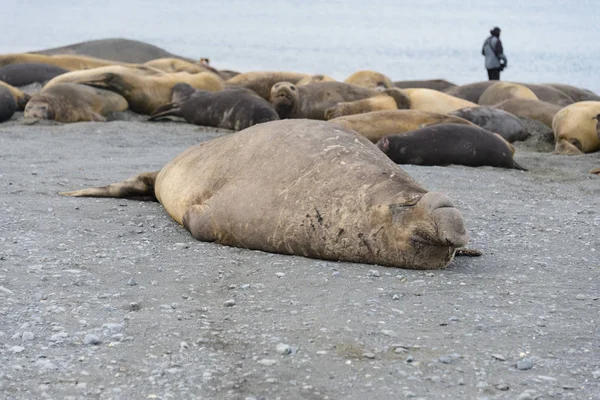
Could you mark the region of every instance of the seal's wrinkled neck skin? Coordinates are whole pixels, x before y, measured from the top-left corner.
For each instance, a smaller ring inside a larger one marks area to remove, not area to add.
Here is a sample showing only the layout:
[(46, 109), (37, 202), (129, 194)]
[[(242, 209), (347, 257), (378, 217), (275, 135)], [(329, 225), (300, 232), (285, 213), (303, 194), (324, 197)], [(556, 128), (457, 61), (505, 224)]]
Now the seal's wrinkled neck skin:
[(298, 89), (292, 83), (286, 82), (279, 82), (272, 87), (271, 92), (270, 101), (280, 118), (281, 119), (291, 118), (297, 110), (299, 99)]

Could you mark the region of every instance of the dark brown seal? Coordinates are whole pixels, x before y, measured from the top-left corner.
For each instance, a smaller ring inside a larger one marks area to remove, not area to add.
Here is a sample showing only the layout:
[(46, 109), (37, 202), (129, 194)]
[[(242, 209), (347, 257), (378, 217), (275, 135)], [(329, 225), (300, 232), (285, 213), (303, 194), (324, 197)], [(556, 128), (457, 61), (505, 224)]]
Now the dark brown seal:
[(395, 162), (399, 164), (434, 165), (444, 166), (454, 164), (476, 167), (481, 166), (490, 166), (504, 168), (526, 170), (514, 161), (510, 144), (498, 135), (478, 127), (460, 124), (440, 124), (430, 126), (407, 133), (385, 136), (376, 145)]
[(173, 87), (172, 94), (172, 103), (160, 107), (153, 112), (149, 120), (154, 120), (168, 116), (176, 116), (184, 118), (187, 122), (198, 125), (215, 127), (239, 131), (256, 124), (280, 119), (271, 104), (248, 89), (228, 89), (218, 92), (212, 92), (201, 90), (197, 90), (187, 84), (178, 84)]
[(451, 261), (457, 247), (465, 245), (469, 239), (461, 215), (446, 195), (438, 192), (428, 192), (366, 139), (353, 132), (327, 122), (304, 120), (286, 120), (265, 123), (191, 147), (162, 168), (159, 172), (145, 173), (117, 184), (65, 193), (71, 196), (129, 197), (155, 196), (173, 219), (183, 225), (197, 239), (231, 246), (324, 259), (378, 264), (404, 268), (427, 269), (443, 268)]
[(500, 135), (506, 140), (511, 143), (515, 141), (522, 141), (527, 139), (530, 135), (523, 123), (517, 117), (510, 113), (499, 109), (483, 106), (478, 107), (471, 107), (465, 108), (455, 111), (450, 114), (470, 121), (482, 128)]
[(24, 86), (34, 83), (38, 83), (43, 84), (57, 76), (69, 72), (66, 69), (52, 65), (36, 63), (19, 63), (15, 64), (11, 64), (0, 67), (0, 80), (17, 87)]
[(4, 86), (0, 86), (0, 123), (10, 119), (14, 114), (16, 110), (17, 106), (15, 99), (9, 89)]
[[(270, 100), (281, 119), (290, 118), (304, 118), (322, 120), (327, 118), (326, 111), (339, 103), (358, 101), (378, 96), (386, 95), (394, 99), (398, 109), (410, 108), (410, 101), (407, 95), (400, 90), (395, 88), (380, 91), (361, 87), (341, 82), (315, 82), (299, 87), (289, 82), (279, 82), (272, 86)], [(366, 109), (364, 101), (360, 106), (361, 112), (375, 111), (380, 108), (372, 110)]]

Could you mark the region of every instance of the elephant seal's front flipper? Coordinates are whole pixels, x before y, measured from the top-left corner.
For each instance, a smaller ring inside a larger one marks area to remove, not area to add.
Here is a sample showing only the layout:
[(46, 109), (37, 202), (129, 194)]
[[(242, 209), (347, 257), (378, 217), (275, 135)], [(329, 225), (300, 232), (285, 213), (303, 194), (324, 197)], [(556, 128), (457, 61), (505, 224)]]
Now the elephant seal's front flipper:
[(204, 204), (200, 205), (194, 205), (190, 206), (184, 215), (182, 223), (185, 228), (191, 233), (193, 237), (200, 241), (213, 242), (217, 239), (213, 232), (211, 224), (212, 214), (210, 207), (207, 205)]
[(154, 190), (154, 186), (158, 172), (145, 172), (121, 182), (101, 187), (88, 188), (80, 190), (68, 192), (62, 192), (58, 194), (66, 196), (79, 197), (103, 197), (126, 198), (133, 198), (143, 200), (148, 200), (157, 201)]

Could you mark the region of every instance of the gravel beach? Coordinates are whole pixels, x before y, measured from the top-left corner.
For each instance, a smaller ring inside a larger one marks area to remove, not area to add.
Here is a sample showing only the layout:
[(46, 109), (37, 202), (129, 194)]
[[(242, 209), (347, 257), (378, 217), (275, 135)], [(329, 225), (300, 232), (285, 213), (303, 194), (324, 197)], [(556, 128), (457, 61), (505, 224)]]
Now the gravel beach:
[(8, 399), (445, 399), (600, 399), (600, 178), (588, 172), (600, 166), (600, 153), (577, 156), (559, 156), (534, 151), (527, 143), (517, 145), (516, 159), (528, 172), (490, 168), (402, 166), (427, 189), (447, 192), (462, 212), (471, 235), (469, 247), (483, 251), (481, 258), (458, 257), (443, 271), (400, 270), (380, 266), (332, 262), (239, 249), (199, 242), (167, 215), (159, 203), (116, 199), (72, 198), (58, 196), (58, 192), (121, 181), (140, 172), (157, 170), (188, 146), (229, 133), (175, 122), (114, 121), (105, 123), (47, 124), (25, 125), (21, 113), (0, 126), (0, 398)]

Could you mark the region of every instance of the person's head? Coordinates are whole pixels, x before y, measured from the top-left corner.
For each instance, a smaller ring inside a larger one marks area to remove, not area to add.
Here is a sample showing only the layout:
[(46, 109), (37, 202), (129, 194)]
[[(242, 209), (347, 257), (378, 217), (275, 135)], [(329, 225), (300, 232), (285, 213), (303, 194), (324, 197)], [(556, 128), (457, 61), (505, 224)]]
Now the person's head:
[(501, 31), (499, 27), (494, 27), (490, 32), (492, 36), (500, 37), (499, 36)]

